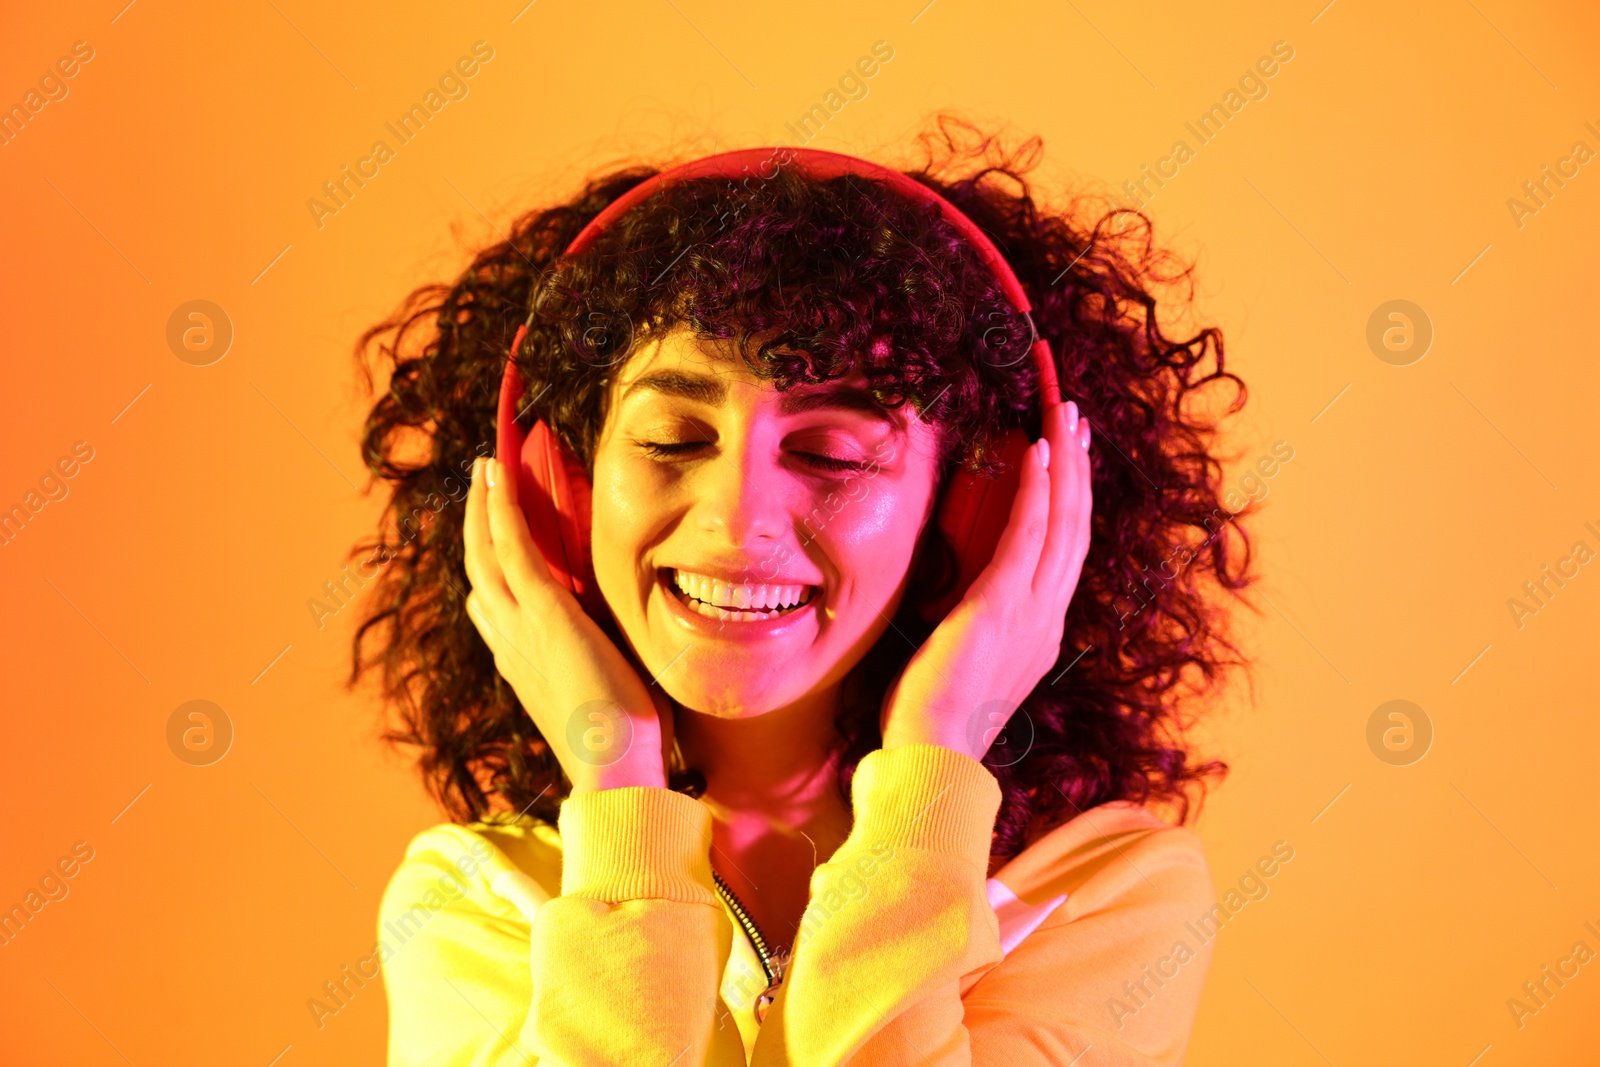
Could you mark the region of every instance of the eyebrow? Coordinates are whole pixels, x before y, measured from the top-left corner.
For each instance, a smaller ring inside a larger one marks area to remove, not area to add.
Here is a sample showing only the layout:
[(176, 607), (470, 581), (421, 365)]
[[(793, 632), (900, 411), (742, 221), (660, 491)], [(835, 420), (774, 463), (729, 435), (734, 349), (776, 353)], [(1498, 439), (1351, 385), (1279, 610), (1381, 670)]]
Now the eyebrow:
[[(783, 392), (778, 404), (778, 413), (788, 416), (821, 409), (839, 409), (859, 412), (891, 424), (896, 421), (877, 403), (866, 389), (835, 382), (825, 387)], [(669, 370), (662, 370), (641, 376), (627, 387), (621, 399), (625, 400), (637, 392), (652, 391), (717, 407), (726, 401), (727, 387), (723, 381), (714, 377)]]

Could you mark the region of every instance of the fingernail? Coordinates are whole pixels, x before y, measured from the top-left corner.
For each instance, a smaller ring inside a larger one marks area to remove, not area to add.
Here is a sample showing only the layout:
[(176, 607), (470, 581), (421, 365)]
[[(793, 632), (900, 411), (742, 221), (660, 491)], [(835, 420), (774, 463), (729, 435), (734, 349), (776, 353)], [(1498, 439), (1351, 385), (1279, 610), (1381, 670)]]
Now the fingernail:
[(490, 487), (494, 487), (496, 482), (495, 471), (499, 461), (496, 459), (488, 459), (486, 467), (486, 477), (487, 483)]
[(1089, 421), (1084, 419), (1082, 425), (1081, 445), (1086, 450), (1089, 448), (1091, 431)]
[(1040, 438), (1038, 442), (1039, 453), (1041, 466), (1048, 470), (1050, 458), (1050, 445), (1048, 439), (1044, 438)]
[(1075, 401), (1069, 401), (1067, 405), (1067, 410), (1069, 430), (1075, 430), (1080, 416), (1080, 413)]

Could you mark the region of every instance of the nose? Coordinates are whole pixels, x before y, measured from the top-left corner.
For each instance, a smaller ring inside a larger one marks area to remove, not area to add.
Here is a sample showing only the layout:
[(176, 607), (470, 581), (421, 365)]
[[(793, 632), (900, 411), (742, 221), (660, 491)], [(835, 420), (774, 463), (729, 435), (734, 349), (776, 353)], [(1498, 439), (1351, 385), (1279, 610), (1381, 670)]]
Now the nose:
[(784, 475), (770, 447), (764, 446), (755, 434), (724, 444), (713, 461), (700, 467), (694, 489), (697, 500), (697, 524), (702, 531), (720, 539), (733, 548), (744, 549), (781, 538), (788, 526)]

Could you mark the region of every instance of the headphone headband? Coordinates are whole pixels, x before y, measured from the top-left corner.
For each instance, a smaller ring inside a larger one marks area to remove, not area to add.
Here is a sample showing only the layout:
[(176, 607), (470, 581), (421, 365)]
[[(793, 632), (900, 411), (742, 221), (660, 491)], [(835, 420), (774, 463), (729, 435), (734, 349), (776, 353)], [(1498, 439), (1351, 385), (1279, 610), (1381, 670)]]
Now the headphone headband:
[[(619, 196), (596, 215), (570, 243), (564, 254), (569, 256), (586, 250), (611, 223), (670, 183), (704, 177), (735, 178), (751, 174), (753, 167), (764, 181), (776, 175), (778, 166), (797, 165), (809, 177), (822, 179), (851, 175), (882, 181), (909, 199), (938, 206), (944, 219), (975, 249), (999, 282), (1013, 308), (1025, 318), (1035, 342), (1031, 348), (1039, 373), (1041, 404), (1046, 407), (1061, 403), (1058, 377), (1048, 343), (1040, 337), (1033, 322), (1031, 304), (1019, 278), (989, 236), (972, 219), (939, 193), (901, 172), (864, 159), (825, 150), (776, 146), (731, 151), (700, 158), (659, 172)], [(528, 320), (516, 335), (510, 350), (513, 358), (534, 315), (531, 309)], [(772, 173), (761, 172), (771, 164)]]
[[(1008, 299), (1019, 312), (1030, 315), (1032, 308), (1024, 289), (990, 237), (956, 206), (935, 191), (900, 172), (877, 163), (830, 151), (781, 146), (730, 151), (698, 159), (663, 171), (640, 183), (608, 205), (582, 230), (567, 249), (568, 256), (586, 249), (613, 221), (669, 183), (703, 177), (742, 177), (755, 170), (763, 180), (773, 178), (781, 166), (796, 165), (809, 177), (822, 179), (850, 175), (881, 180), (906, 197), (938, 206), (945, 220), (978, 252), (1000, 281)], [(771, 163), (773, 173), (759, 173)]]

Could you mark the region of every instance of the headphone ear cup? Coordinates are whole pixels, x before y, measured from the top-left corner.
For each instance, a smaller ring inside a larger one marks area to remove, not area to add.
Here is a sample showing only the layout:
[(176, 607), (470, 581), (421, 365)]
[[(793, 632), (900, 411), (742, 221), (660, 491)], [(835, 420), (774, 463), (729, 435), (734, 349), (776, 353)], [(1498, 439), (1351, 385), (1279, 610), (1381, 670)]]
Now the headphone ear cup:
[(572, 591), (586, 612), (598, 621), (604, 619), (608, 611), (594, 576), (590, 547), (592, 488), (580, 459), (560, 439), (543, 420), (537, 422), (521, 449), (519, 495), (534, 540), (547, 562), (554, 577)]
[(594, 577), (589, 545), (592, 489), (581, 461), (541, 419), (525, 437), (516, 421), (516, 409), (525, 387), (513, 362), (508, 361), (499, 400), (496, 434), (497, 456), (515, 468), (519, 503), (532, 538), (555, 579), (571, 591), (588, 614), (600, 622), (610, 614)]
[(922, 606), (920, 612), (924, 620), (937, 624), (954, 608), (990, 561), (1009, 520), (1011, 509), (1020, 481), (1021, 464), (1032, 441), (1023, 430), (1014, 427), (1001, 438), (994, 450), (1005, 464), (1003, 472), (994, 478), (963, 470), (952, 476), (941, 497), (935, 520), (954, 551), (957, 561), (956, 583), (945, 595)]

